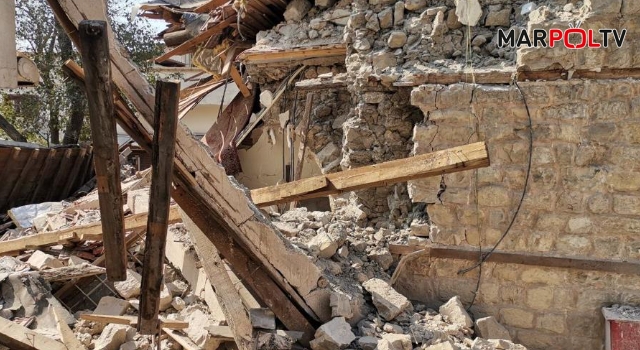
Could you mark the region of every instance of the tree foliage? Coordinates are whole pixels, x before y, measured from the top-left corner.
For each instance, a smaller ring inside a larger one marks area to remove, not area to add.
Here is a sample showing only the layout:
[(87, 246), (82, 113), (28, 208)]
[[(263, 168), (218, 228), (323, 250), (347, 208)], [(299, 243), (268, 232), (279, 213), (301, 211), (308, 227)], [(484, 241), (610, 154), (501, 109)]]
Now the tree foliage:
[[(68, 58), (80, 62), (80, 58), (78, 53), (57, 23), (50, 8), (45, 0), (16, 0), (16, 34), (19, 50), (27, 53), (34, 61), (40, 71), (41, 77), (40, 85), (25, 93), (5, 95), (0, 104), (0, 110), (8, 120), (32, 142), (50, 145), (60, 143), (61, 131), (65, 134), (64, 143), (76, 143), (80, 140), (87, 140), (90, 135), (88, 131), (86, 100), (83, 90), (78, 88), (75, 83), (65, 76), (61, 67)], [(108, 17), (117, 38), (128, 51), (133, 61), (139, 65), (142, 72), (150, 75), (153, 58), (162, 53), (162, 45), (154, 39), (155, 35), (147, 19), (137, 18), (131, 22), (129, 16), (133, 0), (108, 0)]]

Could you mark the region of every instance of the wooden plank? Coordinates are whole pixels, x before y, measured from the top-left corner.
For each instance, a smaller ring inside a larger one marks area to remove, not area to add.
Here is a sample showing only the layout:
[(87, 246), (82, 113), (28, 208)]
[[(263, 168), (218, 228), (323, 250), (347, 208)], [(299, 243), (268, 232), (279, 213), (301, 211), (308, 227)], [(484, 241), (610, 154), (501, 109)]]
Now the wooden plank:
[(46, 192), (49, 188), (53, 180), (53, 177), (58, 173), (54, 170), (57, 169), (59, 164), (61, 160), (62, 150), (53, 148), (48, 150), (48, 154), (44, 161), (43, 165), (38, 176), (38, 180), (36, 188), (33, 192), (31, 199), (31, 203), (39, 203), (45, 201)]
[(152, 155), (152, 176), (150, 192), (148, 221), (143, 264), (138, 331), (142, 334), (158, 334), (160, 330), (158, 319), (160, 296), (163, 286), (164, 259), (171, 197), (170, 196), (175, 150), (175, 142), (178, 117), (178, 107), (180, 91), (180, 82), (159, 81), (156, 86), (156, 100), (154, 132)]
[(199, 350), (202, 349), (189, 338), (185, 336), (179, 334), (175, 331), (167, 328), (163, 328), (162, 331), (163, 332), (168, 335), (171, 339), (181, 346), (184, 350)]
[[(6, 196), (9, 194), (13, 187), (20, 183), (20, 173), (16, 173), (16, 169), (20, 169), (25, 162), (28, 162), (28, 158), (24, 158), (29, 150), (24, 150), (19, 147), (12, 147), (9, 156), (2, 165), (0, 169), (0, 179), (2, 179), (3, 184), (0, 188), (0, 203), (7, 202), (9, 198)], [(21, 157), (23, 161), (21, 164)]]
[(253, 338), (253, 328), (249, 315), (242, 302), (242, 299), (230, 278), (223, 263), (218, 251), (215, 247), (212, 242), (207, 239), (205, 235), (193, 222), (186, 214), (183, 217), (183, 221), (189, 233), (208, 279), (211, 285), (233, 335), (237, 347), (241, 350), (250, 350), (256, 347), (255, 341)]
[(67, 348), (69, 350), (86, 350), (85, 346), (76, 338), (73, 332), (62, 317), (59, 314), (56, 307), (54, 307), (50, 304), (49, 308), (53, 314), (60, 337), (63, 343)]
[(170, 51), (162, 55), (155, 60), (156, 63), (161, 63), (176, 55), (182, 55), (188, 53), (197, 45), (205, 42), (209, 40), (213, 35), (221, 33), (225, 29), (231, 24), (236, 22), (236, 18), (237, 17), (233, 16), (222, 21), (202, 32), (195, 37), (176, 47)]
[(316, 192), (326, 188), (330, 185), (326, 176), (316, 176), (314, 177), (308, 178), (292, 182), (251, 190), (251, 197), (255, 204), (262, 205), (270, 205), (290, 201), (286, 199), (290, 198), (293, 200), (303, 195)]
[[(300, 180), (303, 168), (306, 149), (306, 142), (308, 130), (309, 130), (311, 110), (313, 106), (314, 93), (311, 92), (307, 94), (302, 120), (300, 122), (299, 129), (296, 133), (300, 135), (299, 147), (298, 152), (297, 165), (294, 165), (294, 176), (292, 180), (296, 181)], [(297, 201), (292, 201), (289, 209), (294, 209), (297, 205)]]
[(207, 330), (212, 337), (225, 340), (233, 340), (233, 336), (232, 332), (228, 326), (221, 326), (211, 325), (206, 327)]
[[(102, 240), (103, 236), (103, 228), (101, 222), (96, 222), (90, 224), (49, 232), (42, 233), (0, 242), (0, 255), (32, 248), (44, 247), (70, 241), (95, 240)], [(126, 217), (124, 221), (124, 227), (126, 231), (141, 229), (147, 227), (147, 212)], [(177, 206), (172, 206), (169, 215), (169, 223), (173, 223), (181, 221)]]
[(230, 0), (212, 0), (207, 3), (202, 5), (199, 7), (195, 8), (193, 12), (198, 13), (202, 13), (209, 12), (227, 3)]
[(76, 182), (78, 177), (81, 172), (83, 163), (88, 150), (87, 147), (82, 147), (80, 151), (76, 156), (72, 167), (70, 172), (68, 175), (67, 181), (62, 190), (60, 194), (64, 197), (67, 197), (71, 195), (74, 187), (74, 183)]
[[(310, 178), (302, 180), (269, 187), (252, 190), (251, 195), (253, 200), (257, 205), (264, 206), (304, 199), (315, 198), (366, 188), (389, 185), (400, 182), (485, 167), (489, 165), (489, 156), (484, 142), (476, 143), (435, 152), (383, 163)], [(316, 181), (319, 187), (312, 191), (307, 184)], [(326, 179), (326, 187), (320, 187), (322, 179)]]
[(295, 72), (290, 75), (288, 79), (281, 84), (274, 97), (271, 105), (261, 111), (254, 120), (249, 123), (245, 128), (238, 136), (235, 141), (237, 147), (242, 143), (242, 142), (253, 130), (260, 121), (268, 114), (270, 110), (279, 100), (283, 95), (289, 85), (293, 83), (294, 79), (307, 67), (303, 66), (298, 68)]
[(13, 140), (17, 142), (28, 142), (26, 138), (1, 114), (0, 115), (0, 129), (1, 129)]
[(338, 57), (346, 57), (346, 46), (343, 44), (337, 44), (333, 45), (329, 45), (312, 47), (304, 47), (291, 49), (273, 50), (246, 50), (238, 56), (238, 61), (239, 60), (246, 64), (268, 64), (297, 61), (315, 58)]
[(69, 177), (69, 167), (73, 159), (72, 154), (75, 149), (69, 148), (64, 151), (61, 160), (57, 169), (56, 174), (53, 180), (49, 185), (50, 188), (46, 196), (46, 201), (59, 200), (63, 198), (58, 198), (60, 195), (60, 190), (64, 187), (60, 184), (65, 179)]
[(222, 75), (226, 75), (227, 71), (231, 77), (244, 97), (248, 97), (251, 96), (251, 92), (244, 82), (239, 72), (233, 63), (233, 59), (235, 50), (233, 47), (230, 51), (220, 57), (225, 63), (223, 69)]
[(47, 337), (9, 320), (0, 317), (0, 344), (14, 350), (64, 350), (68, 349), (64, 344)]
[[(264, 224), (266, 219), (245, 197), (243, 190), (234, 185), (227, 177), (223, 169), (214, 162), (202, 144), (192, 138), (184, 126), (179, 126), (176, 143), (177, 148), (174, 177), (175, 189), (172, 197), (216, 246), (248, 288), (263, 293), (270, 303), (265, 302), (282, 322), (293, 330), (301, 330), (306, 333), (301, 342), (307, 344), (314, 334), (315, 316), (302, 297), (307, 296), (310, 290), (316, 287), (321, 271), (307, 257), (291, 248), (289, 243), (270, 226)], [(153, 108), (153, 89), (127, 57), (119, 43), (112, 38), (110, 51), (114, 83), (140, 113), (134, 116), (118, 115), (126, 122), (143, 122), (152, 124)], [(62, 27), (74, 38), (74, 29), (81, 20), (88, 17), (106, 19), (104, 8), (76, 0), (48, 0)], [(139, 130), (138, 137), (148, 137), (146, 130)], [(269, 241), (268, 247), (260, 242)], [(151, 148), (150, 142), (146, 146), (146, 150)]]
[(108, 268), (107, 275), (109, 281), (126, 281), (126, 254), (124, 244), (123, 201), (121, 193), (119, 155), (114, 110), (113, 93), (111, 87), (111, 68), (109, 64), (109, 49), (106, 22), (85, 20), (80, 23), (79, 28), (81, 54), (85, 73), (86, 89), (89, 107), (89, 113), (94, 151), (94, 164), (97, 180), (105, 254)]
[(40, 276), (45, 280), (50, 282), (65, 281), (77, 278), (99, 275), (107, 272), (105, 268), (86, 263), (78, 265), (75, 265), (49, 269), (35, 272), (34, 273)]
[[(579, 257), (564, 256), (545, 253), (511, 252), (497, 250), (485, 261), (492, 263), (505, 263), (526, 265), (544, 267), (565, 268), (625, 274), (640, 274), (640, 260), (628, 260), (598, 259)], [(473, 247), (449, 246), (435, 246), (437, 245), (424, 246), (390, 245), (389, 249), (392, 254), (409, 254), (420, 251), (432, 258), (447, 259), (454, 259), (475, 261), (479, 261), (479, 251)]]
[(288, 297), (276, 283), (265, 274), (265, 267), (248, 255), (244, 249), (231, 239), (229, 235), (225, 233), (221, 226), (204, 205), (199, 204), (197, 199), (188, 194), (182, 186), (175, 189), (172, 196), (179, 204), (181, 209), (185, 211), (192, 220), (203, 232), (210, 241), (215, 242), (215, 246), (229, 262), (231, 267), (250, 288), (256, 293), (256, 297), (269, 307), (288, 329), (303, 331), (305, 334), (302, 341), (307, 343), (312, 339), (315, 332), (314, 328), (295, 305), (289, 301)]
[[(85, 320), (96, 322), (107, 323), (120, 324), (124, 325), (137, 326), (138, 320), (137, 316), (126, 316), (128, 315), (120, 316), (111, 315), (89, 314), (83, 314), (78, 318)], [(163, 317), (159, 317), (159, 322), (162, 328), (177, 329), (185, 329), (189, 327), (189, 323), (184, 321), (174, 320), (167, 319)]]
[(16, 203), (18, 203), (20, 191), (24, 190), (26, 180), (34, 176), (36, 174), (32, 174), (33, 168), (37, 165), (37, 161), (40, 154), (40, 149), (33, 149), (31, 153), (19, 176), (20, 180), (15, 182), (8, 197), (9, 207), (14, 207)]

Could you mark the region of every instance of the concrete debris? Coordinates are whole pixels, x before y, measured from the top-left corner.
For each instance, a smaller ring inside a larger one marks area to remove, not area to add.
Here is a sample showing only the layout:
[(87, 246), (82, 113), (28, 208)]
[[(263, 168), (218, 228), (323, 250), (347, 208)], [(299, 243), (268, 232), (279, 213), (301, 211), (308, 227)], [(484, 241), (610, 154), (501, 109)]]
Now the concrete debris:
[(384, 319), (389, 321), (392, 320), (404, 311), (409, 311), (412, 307), (410, 302), (407, 298), (400, 294), (386, 282), (380, 279), (373, 278), (363, 283), (363, 287), (371, 294), (373, 303), (379, 313)]
[(128, 301), (113, 297), (109, 296), (101, 298), (94, 312), (95, 314), (106, 315), (114, 315), (119, 316), (124, 314), (131, 305)]
[(346, 294), (338, 292), (333, 292), (330, 297), (331, 317), (343, 317), (347, 319), (353, 317), (353, 312), (351, 306), (351, 300)]
[(296, 22), (301, 20), (308, 12), (312, 5), (308, 0), (293, 0), (288, 4), (286, 9), (283, 15), (286, 21), (292, 21)]
[(136, 333), (135, 329), (129, 326), (124, 325), (112, 324), (108, 324), (104, 329), (101, 334), (93, 343), (93, 350), (118, 350), (125, 342), (133, 340), (133, 338)]
[(449, 300), (446, 304), (442, 305), (439, 309), (440, 314), (446, 317), (451, 323), (459, 325), (463, 327), (469, 328), (473, 327), (473, 321), (465, 309), (459, 297), (455, 296)]
[(379, 340), (375, 337), (369, 336), (359, 337), (357, 343), (360, 348), (364, 350), (373, 350), (377, 348)]
[(141, 282), (142, 276), (133, 270), (129, 269), (127, 271), (127, 277), (125, 281), (114, 282), (114, 286), (117, 292), (125, 299), (135, 298), (140, 295)]
[(411, 336), (403, 334), (384, 334), (381, 339), (378, 343), (377, 349), (382, 350), (412, 350), (412, 345)]
[(313, 350), (332, 350), (343, 349), (349, 346), (356, 338), (356, 337), (351, 330), (351, 326), (346, 321), (344, 317), (337, 317), (329, 322), (324, 324), (318, 328), (315, 334), (314, 340), (312, 340), (310, 345)]
[(32, 269), (36, 270), (40, 270), (52, 268), (58, 268), (64, 266), (62, 262), (51, 255), (45, 253), (39, 250), (35, 250), (27, 262)]
[(481, 318), (476, 320), (475, 324), (475, 328), (478, 336), (487, 339), (502, 339), (511, 341), (511, 337), (509, 331), (502, 325), (492, 316)]

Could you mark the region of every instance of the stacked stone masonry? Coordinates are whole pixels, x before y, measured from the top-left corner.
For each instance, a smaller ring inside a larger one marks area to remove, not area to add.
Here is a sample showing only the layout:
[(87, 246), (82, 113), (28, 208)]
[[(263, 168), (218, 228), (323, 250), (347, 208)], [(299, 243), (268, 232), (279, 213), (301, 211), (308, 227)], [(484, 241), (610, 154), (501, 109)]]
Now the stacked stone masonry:
[[(530, 82), (507, 86), (457, 84), (452, 86), (424, 85), (412, 90), (411, 101), (425, 113), (424, 121), (414, 127), (414, 153), (419, 154), (481, 140), (487, 143), (492, 164), (488, 168), (444, 176), (446, 191), (437, 199), (440, 179), (411, 182), (408, 187), (413, 201), (426, 202), (428, 215), (433, 225), (430, 240), (440, 244), (490, 247), (497, 243), (509, 224), (522, 193), (529, 157), (528, 106), (533, 132), (532, 165), (526, 195), (513, 227), (499, 247), (504, 250), (530, 252), (551, 252), (562, 255), (609, 259), (638, 259), (640, 255), (640, 183), (637, 176), (640, 157), (640, 82), (633, 80), (588, 80), (584, 81)], [(599, 349), (602, 343), (604, 328), (600, 307), (616, 303), (640, 304), (640, 280), (635, 276), (586, 271), (488, 263), (483, 266), (480, 290), (473, 310), (476, 317), (492, 315), (509, 328), (515, 341), (533, 348), (556, 349)], [(431, 260), (426, 257), (412, 261), (398, 283), (399, 289), (411, 298), (428, 302), (444, 301), (454, 295), (461, 295), (463, 302), (470, 303), (478, 275), (477, 269), (459, 277), (458, 270), (470, 266), (472, 262), (449, 260)]]

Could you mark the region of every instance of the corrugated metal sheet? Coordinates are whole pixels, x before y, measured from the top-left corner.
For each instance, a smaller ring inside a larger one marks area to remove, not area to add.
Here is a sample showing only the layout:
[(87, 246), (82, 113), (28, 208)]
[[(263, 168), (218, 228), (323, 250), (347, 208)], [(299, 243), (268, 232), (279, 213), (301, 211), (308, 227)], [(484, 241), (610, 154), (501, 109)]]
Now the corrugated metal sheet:
[(94, 176), (92, 162), (92, 147), (88, 146), (82, 147), (36, 148), (4, 146), (0, 145), (0, 214), (14, 207), (27, 204), (49, 201), (59, 201), (67, 198)]

